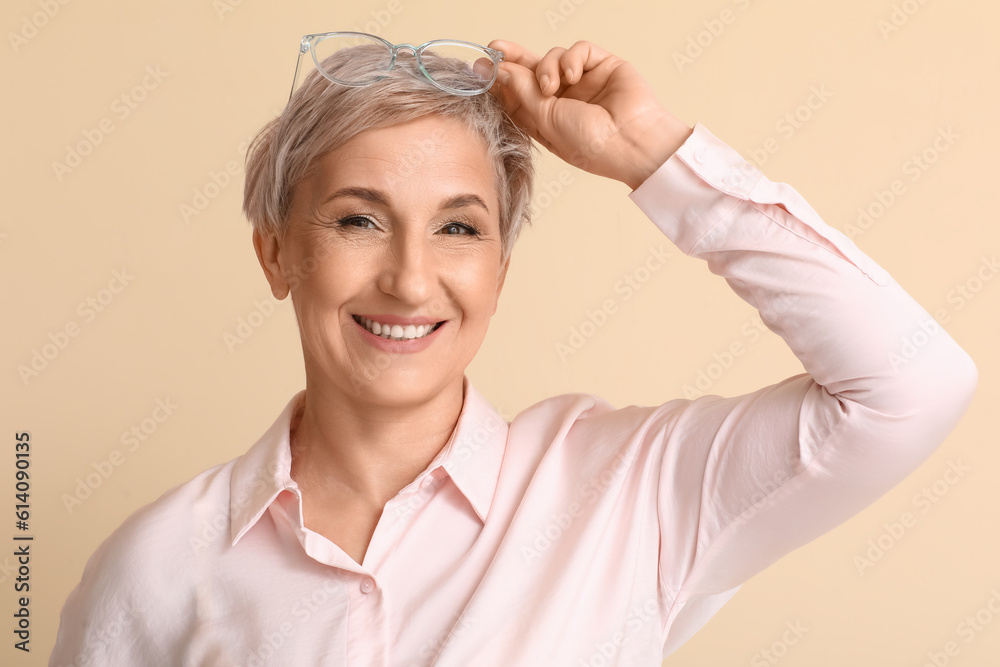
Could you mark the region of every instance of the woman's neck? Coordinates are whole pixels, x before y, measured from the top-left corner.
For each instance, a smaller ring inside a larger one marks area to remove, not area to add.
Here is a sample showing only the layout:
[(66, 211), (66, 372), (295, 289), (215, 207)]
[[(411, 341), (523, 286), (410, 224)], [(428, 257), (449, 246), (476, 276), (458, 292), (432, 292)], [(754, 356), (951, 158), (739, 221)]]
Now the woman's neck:
[(291, 428), (292, 477), (306, 493), (320, 494), (330, 499), (345, 498), (370, 507), (380, 508), (418, 475), (448, 441), (457, 423), (464, 402), (464, 382), (460, 380), (421, 404), (401, 406), (372, 404), (356, 397), (346, 396), (335, 388), (310, 385), (308, 378), (304, 402), (293, 417)]

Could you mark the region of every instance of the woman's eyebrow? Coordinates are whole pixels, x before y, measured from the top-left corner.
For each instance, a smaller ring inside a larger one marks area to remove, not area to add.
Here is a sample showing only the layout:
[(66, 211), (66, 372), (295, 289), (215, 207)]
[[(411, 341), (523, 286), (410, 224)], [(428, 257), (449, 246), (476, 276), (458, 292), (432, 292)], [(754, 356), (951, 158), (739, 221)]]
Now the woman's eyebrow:
[(441, 205), (441, 209), (447, 209), (462, 208), (472, 206), (479, 206), (489, 214), (489, 208), (483, 199), (476, 194), (468, 193), (453, 196), (445, 200)]
[(388, 201), (380, 191), (369, 188), (357, 186), (349, 186), (337, 190), (323, 201), (324, 204), (340, 197), (349, 197), (356, 198), (378, 204), (387, 205)]
[[(382, 205), (388, 205), (388, 200), (382, 192), (378, 190), (360, 186), (349, 186), (337, 190), (324, 200), (324, 204), (340, 197), (352, 197)], [(466, 193), (449, 197), (441, 203), (440, 210), (453, 209), (477, 206), (489, 213), (489, 209), (486, 203), (480, 196), (473, 193)]]

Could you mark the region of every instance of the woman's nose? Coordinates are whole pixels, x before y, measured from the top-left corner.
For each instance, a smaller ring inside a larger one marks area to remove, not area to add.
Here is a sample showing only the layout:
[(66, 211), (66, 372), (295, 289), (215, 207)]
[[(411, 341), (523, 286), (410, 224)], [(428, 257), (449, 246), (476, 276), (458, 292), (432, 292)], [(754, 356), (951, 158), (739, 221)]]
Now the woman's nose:
[(389, 250), (383, 261), (379, 278), (379, 289), (406, 304), (417, 306), (427, 302), (431, 297), (437, 279), (433, 252), (426, 240), (417, 238), (413, 235), (401, 234), (392, 239)]

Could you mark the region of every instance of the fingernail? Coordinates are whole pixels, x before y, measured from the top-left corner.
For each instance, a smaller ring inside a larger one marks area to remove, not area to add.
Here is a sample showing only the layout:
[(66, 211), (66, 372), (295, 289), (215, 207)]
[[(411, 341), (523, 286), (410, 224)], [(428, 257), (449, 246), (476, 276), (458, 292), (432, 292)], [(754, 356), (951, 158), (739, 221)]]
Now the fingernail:
[(482, 78), (488, 80), (492, 74), (493, 67), (493, 63), (484, 58), (480, 58), (473, 63), (473, 71)]
[(550, 81), (550, 77), (546, 74), (543, 74), (539, 79), (539, 85), (542, 92), (544, 92), (548, 87)]

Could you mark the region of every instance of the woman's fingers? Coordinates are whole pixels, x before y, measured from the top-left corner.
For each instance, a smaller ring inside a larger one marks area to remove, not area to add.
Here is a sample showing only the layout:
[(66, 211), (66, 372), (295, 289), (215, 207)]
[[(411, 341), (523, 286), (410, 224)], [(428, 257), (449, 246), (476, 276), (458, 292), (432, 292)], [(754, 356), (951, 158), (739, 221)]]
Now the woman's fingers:
[(497, 49), (504, 53), (504, 60), (507, 62), (512, 62), (523, 66), (533, 71), (541, 58), (521, 45), (511, 41), (495, 39), (488, 44), (489, 48)]
[(537, 139), (538, 135), (537, 129), (539, 124), (543, 96), (538, 86), (537, 80), (532, 70), (515, 62), (506, 61), (501, 64), (497, 82), (501, 84), (497, 92), (507, 112), (515, 123)]
[(490, 46), (504, 50), (506, 62), (501, 63), (496, 86), (489, 91), (499, 98), (513, 121), (535, 140), (571, 164), (595, 174), (616, 179), (635, 188), (690, 135), (690, 129), (669, 113), (657, 100), (647, 81), (626, 61), (589, 42), (580, 41), (567, 48), (553, 48), (540, 58), (515, 43), (496, 40)]
[(578, 41), (569, 48), (556, 47), (550, 50), (541, 60), (535, 68), (541, 88), (546, 95), (559, 95), (566, 87), (574, 86), (580, 82), (584, 74), (597, 68), (613, 56), (603, 49), (587, 41)]
[[(609, 60), (620, 60), (600, 47), (587, 41), (578, 41), (568, 48), (554, 47), (541, 57), (517, 43), (498, 39), (490, 42), (489, 47), (504, 51), (504, 60), (521, 66), (534, 72), (541, 94), (548, 96), (560, 96), (565, 89), (579, 83), (584, 74), (600, 67), (603, 63), (607, 65)], [(587, 95), (578, 93), (570, 97), (587, 99)]]
[(546, 95), (554, 95), (562, 87), (561, 74), (559, 60), (568, 50), (562, 47), (554, 47), (542, 58), (535, 68), (535, 73), (541, 92)]
[(519, 44), (510, 41), (497, 39), (491, 41), (488, 46), (495, 49), (501, 50), (504, 54), (504, 62), (519, 65), (524, 68), (533, 72), (536, 70), (537, 66), (541, 59), (538, 55)]

